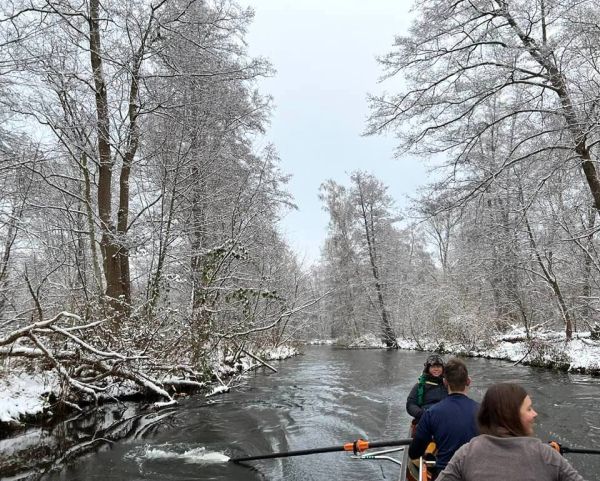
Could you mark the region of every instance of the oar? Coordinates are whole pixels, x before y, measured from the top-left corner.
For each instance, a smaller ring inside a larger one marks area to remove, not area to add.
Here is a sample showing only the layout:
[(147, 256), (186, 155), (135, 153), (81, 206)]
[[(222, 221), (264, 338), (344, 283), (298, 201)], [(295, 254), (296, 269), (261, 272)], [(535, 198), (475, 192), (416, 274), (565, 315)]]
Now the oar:
[(593, 454), (600, 454), (600, 450), (596, 449), (573, 448), (563, 446), (561, 446), (561, 453), (572, 453)]
[(349, 451), (355, 453), (361, 452), (371, 448), (410, 445), (412, 438), (405, 439), (375, 442), (371, 442), (360, 439), (356, 441), (347, 443), (343, 445), (291, 451), (244, 457), (231, 458), (228, 460), (236, 463), (246, 461), (284, 457), (288, 457), (305, 455), (341, 451)]
[(568, 453), (594, 454), (600, 454), (600, 450), (596, 449), (577, 448), (573, 448), (565, 446), (555, 441), (550, 441), (549, 444), (561, 454)]

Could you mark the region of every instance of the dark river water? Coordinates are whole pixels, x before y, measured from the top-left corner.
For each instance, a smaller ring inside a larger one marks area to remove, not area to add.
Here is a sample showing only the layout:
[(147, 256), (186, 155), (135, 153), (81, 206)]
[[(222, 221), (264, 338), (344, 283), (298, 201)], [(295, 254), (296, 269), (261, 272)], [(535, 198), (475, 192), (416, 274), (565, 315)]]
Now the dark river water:
[[(393, 463), (353, 459), (346, 453), (331, 453), (249, 462), (246, 466), (217, 461), (220, 456), (242, 456), (337, 445), (362, 437), (374, 441), (405, 438), (410, 420), (404, 408), (406, 396), (420, 374), (426, 353), (376, 350), (344, 350), (327, 347), (308, 347), (302, 356), (275, 363), (279, 372), (262, 371), (252, 372), (233, 392), (208, 399), (200, 395), (183, 399), (176, 409), (160, 412), (150, 417), (142, 416), (122, 429), (130, 431), (125, 438), (77, 459), (61, 470), (43, 478), (49, 480), (154, 480), (158, 481), (209, 480), (287, 480), (291, 481), (370, 480), (396, 480), (399, 471)], [(600, 448), (600, 379), (581, 375), (573, 375), (482, 359), (466, 359), (473, 380), (470, 395), (480, 401), (487, 386), (500, 381), (520, 382), (530, 393), (538, 413), (536, 434), (544, 441), (554, 439), (569, 447)], [(600, 479), (600, 455), (568, 454), (567, 458), (587, 480)], [(119, 411), (118, 417), (126, 418), (134, 413)], [(216, 462), (207, 462), (216, 457)]]

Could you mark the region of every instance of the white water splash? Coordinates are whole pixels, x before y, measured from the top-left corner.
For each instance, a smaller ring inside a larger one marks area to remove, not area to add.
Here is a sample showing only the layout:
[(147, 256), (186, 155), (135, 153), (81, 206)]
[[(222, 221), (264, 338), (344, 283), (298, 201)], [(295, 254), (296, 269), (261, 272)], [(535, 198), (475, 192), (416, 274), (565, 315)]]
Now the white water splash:
[(189, 464), (205, 464), (224, 463), (229, 461), (229, 457), (220, 452), (211, 451), (207, 451), (205, 447), (198, 447), (190, 449), (184, 449), (189, 446), (183, 447), (169, 444), (155, 446), (145, 446), (142, 452), (132, 453), (134, 458), (146, 460), (167, 460), (165, 459), (179, 460)]

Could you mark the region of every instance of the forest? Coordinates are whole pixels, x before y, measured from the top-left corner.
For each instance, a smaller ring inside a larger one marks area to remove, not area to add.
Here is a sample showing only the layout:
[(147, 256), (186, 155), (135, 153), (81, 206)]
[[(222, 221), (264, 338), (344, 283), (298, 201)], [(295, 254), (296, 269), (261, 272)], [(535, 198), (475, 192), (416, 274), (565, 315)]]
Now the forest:
[(456, 339), (468, 344), (483, 341), (514, 324), (523, 327), (529, 337), (542, 327), (562, 331), (568, 342), (576, 332), (597, 330), (599, 264), (596, 220), (600, 206), (600, 186), (597, 166), (599, 73), (598, 69), (600, 8), (591, 1), (539, 0), (528, 2), (501, 0), (462, 1), (426, 0), (416, 6), (418, 15), (407, 36), (397, 36), (392, 50), (379, 59), (389, 93), (371, 96), (367, 134), (393, 133), (398, 140), (398, 153), (427, 158), (435, 177), (403, 217), (395, 212), (385, 184), (364, 172), (352, 173), (348, 187), (332, 181), (323, 185), (322, 196), (332, 219), (318, 279), (324, 287), (340, 294), (324, 299), (334, 331), (354, 335), (365, 330), (364, 320), (371, 318), (389, 347), (396, 337)]
[(220, 377), (219, 365), (235, 365), (244, 354), (260, 358), (268, 349), (315, 339), (333, 339), (345, 346), (366, 335), (376, 335), (388, 349), (398, 347), (398, 340), (459, 342), (467, 349), (490, 342), (493, 336), (519, 326), (532, 341), (541, 328), (561, 332), (567, 342), (580, 332), (599, 332), (600, 260), (596, 220), (600, 206), (600, 178), (597, 165), (600, 86), (600, 6), (593, 0), (421, 0), (413, 27), (379, 61), (388, 93), (369, 96), (370, 113), (365, 135), (394, 134), (399, 155), (429, 164), (433, 180), (400, 212), (385, 183), (367, 171), (352, 171), (347, 179), (324, 179), (319, 194), (330, 223), (318, 263), (303, 266), (278, 227), (282, 214), (297, 207), (285, 186), (291, 173), (282, 172), (276, 146), (260, 142), (269, 125), (273, 99), (259, 88), (261, 80), (275, 74), (268, 59), (249, 56), (245, 38), (254, 13), (231, 0), (106, 0), (73, 1), (11, 0), (0, 8), (0, 377), (13, 370), (53, 369), (61, 379), (65, 405), (101, 398), (116, 383), (129, 383), (170, 403), (177, 391), (200, 388)]

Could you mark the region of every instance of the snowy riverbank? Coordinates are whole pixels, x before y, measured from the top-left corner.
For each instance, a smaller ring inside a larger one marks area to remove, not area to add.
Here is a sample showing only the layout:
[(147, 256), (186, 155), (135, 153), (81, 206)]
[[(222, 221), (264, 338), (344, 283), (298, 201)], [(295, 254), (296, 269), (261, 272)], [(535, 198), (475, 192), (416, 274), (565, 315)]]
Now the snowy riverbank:
[[(54, 414), (52, 410), (55, 400), (59, 398), (61, 391), (61, 383), (56, 371), (31, 372), (20, 369), (0, 367), (0, 439), (5, 434), (30, 423), (51, 419)], [(260, 367), (270, 361), (283, 359), (297, 355), (299, 352), (296, 348), (288, 346), (281, 346), (262, 352), (260, 361), (249, 356), (240, 356), (232, 366), (227, 361), (214, 368), (216, 382), (206, 386), (205, 396), (209, 397), (229, 390), (229, 383), (235, 379), (235, 375), (244, 373)], [(138, 390), (134, 383), (120, 383), (115, 385), (100, 398), (101, 401), (126, 397), (135, 395)], [(161, 407), (159, 402), (156, 407)]]
[[(437, 351), (446, 354), (497, 359), (511, 362), (550, 368), (570, 372), (600, 375), (600, 341), (591, 339), (591, 332), (582, 332), (574, 334), (572, 340), (566, 344), (564, 333), (551, 331), (541, 332), (536, 332), (535, 338), (528, 340), (524, 329), (516, 328), (490, 341), (485, 346), (465, 340), (461, 342), (444, 340), (421, 340), (417, 342), (413, 340), (401, 339), (396, 340), (400, 349), (429, 351)], [(354, 342), (348, 348), (385, 348), (384, 344), (373, 335), (368, 335)]]
[[(537, 332), (534, 340), (527, 340), (523, 330), (516, 328), (495, 339), (488, 346), (471, 345), (468, 341), (459, 342), (420, 340), (417, 344), (415, 340), (398, 339), (399, 348), (410, 350), (439, 351), (448, 354), (498, 359), (512, 362), (558, 369), (570, 372), (587, 373), (600, 376), (600, 341), (592, 340), (589, 332), (577, 333), (569, 343), (565, 343), (564, 334), (550, 331), (542, 333)], [(13, 372), (9, 373), (0, 371), (0, 426), (15, 427), (31, 421), (52, 417), (51, 407), (52, 401), (60, 394), (60, 382), (54, 370), (40, 373)], [(218, 381), (207, 387), (206, 396), (212, 396), (229, 390), (229, 383), (224, 381), (232, 379), (234, 374), (251, 370), (264, 365), (248, 356), (241, 358), (235, 366), (224, 364), (217, 369)], [(297, 349), (283, 346), (263, 353), (263, 360), (268, 361), (287, 358), (298, 354)], [(370, 335), (357, 340), (348, 347), (353, 348), (385, 348), (377, 337)], [(120, 385), (116, 391), (109, 394), (115, 397), (131, 394), (133, 386)], [(325, 345), (333, 341), (323, 341)]]

